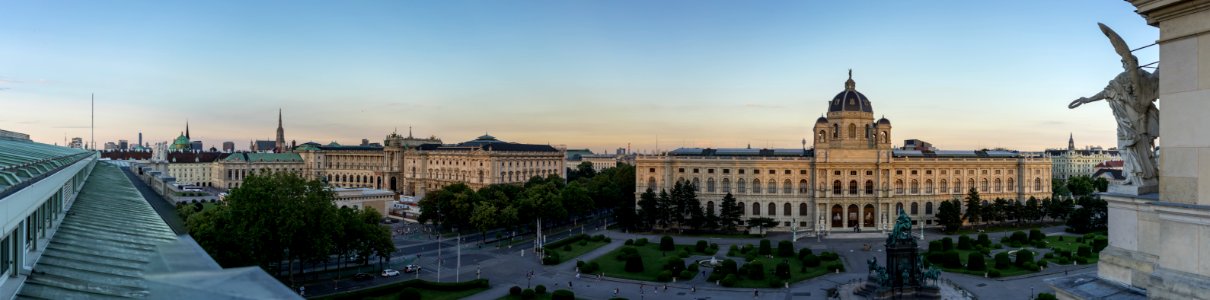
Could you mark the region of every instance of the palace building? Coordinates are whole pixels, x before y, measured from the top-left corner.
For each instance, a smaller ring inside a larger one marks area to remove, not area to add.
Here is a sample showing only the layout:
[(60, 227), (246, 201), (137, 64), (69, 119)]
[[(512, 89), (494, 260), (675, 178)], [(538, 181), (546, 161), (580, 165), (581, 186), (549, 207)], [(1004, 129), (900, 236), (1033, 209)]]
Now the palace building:
[(856, 89), (850, 74), (844, 89), (828, 102), (827, 116), (818, 118), (812, 127), (813, 147), (800, 149), (702, 148), (682, 148), (658, 155), (639, 155), (636, 160), (636, 192), (669, 190), (676, 181), (691, 182), (696, 186), (700, 202), (717, 210), (727, 192), (733, 194), (739, 204), (743, 220), (758, 217), (770, 217), (782, 223), (775, 230), (833, 231), (886, 229), (899, 208), (926, 225), (933, 225), (940, 202), (964, 197), (970, 187), (976, 188), (985, 202), (1000, 198), (1024, 201), (1031, 197), (1041, 199), (1049, 197), (1051, 192), (1051, 161), (1047, 158), (1026, 157), (1015, 151), (976, 150), (962, 151), (893, 149), (892, 144), (892, 124), (886, 117), (875, 120), (871, 101)]

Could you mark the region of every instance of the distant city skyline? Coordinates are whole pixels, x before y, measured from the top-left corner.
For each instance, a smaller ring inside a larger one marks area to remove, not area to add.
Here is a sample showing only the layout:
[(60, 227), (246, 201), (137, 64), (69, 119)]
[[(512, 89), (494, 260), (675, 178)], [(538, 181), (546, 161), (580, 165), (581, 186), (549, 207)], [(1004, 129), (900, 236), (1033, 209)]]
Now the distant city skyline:
[[(922, 2), (858, 3), (669, 1), (560, 2), (447, 2), (431, 3), (235, 3), (39, 2), (10, 4), (0, 15), (0, 36), (8, 40), (0, 55), (0, 128), (29, 134), (37, 142), (62, 144), (76, 136), (98, 146), (144, 134), (143, 143), (170, 142), (190, 123), (191, 136), (209, 148), (230, 141), (243, 150), (251, 140), (275, 140), (277, 108), (282, 108), (286, 141), (357, 144), (364, 138), (377, 143), (393, 131), (438, 137), (449, 143), (470, 140), (486, 132), (506, 141), (608, 150), (629, 145), (636, 151), (697, 147), (799, 148), (832, 97), (841, 90), (850, 67), (858, 90), (869, 97), (875, 113), (894, 122), (896, 145), (907, 139), (922, 139), (941, 149), (1008, 148), (1029, 151), (1065, 147), (1070, 133), (1078, 145), (1116, 146), (1113, 117), (1103, 102), (1069, 111), (1067, 102), (1097, 92), (1121, 69), (1116, 56), (1095, 23), (1109, 24), (1134, 47), (1153, 43), (1158, 29), (1147, 25), (1125, 1), (1091, 1), (984, 3)], [(89, 141), (89, 93), (96, 93), (96, 141)], [(1135, 51), (1143, 65), (1157, 60), (1157, 48)]]

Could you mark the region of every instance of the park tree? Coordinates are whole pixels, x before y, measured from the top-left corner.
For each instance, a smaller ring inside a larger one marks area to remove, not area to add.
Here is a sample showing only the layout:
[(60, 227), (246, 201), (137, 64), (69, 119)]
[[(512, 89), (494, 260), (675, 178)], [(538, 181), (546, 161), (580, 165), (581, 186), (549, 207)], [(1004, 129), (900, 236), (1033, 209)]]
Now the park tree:
[(710, 230), (714, 230), (719, 228), (719, 218), (714, 205), (708, 205), (704, 210), (702, 217), (701, 227)]
[(1068, 190), (1066, 181), (1062, 179), (1056, 178), (1052, 178), (1052, 199), (1065, 199), (1071, 197), (1071, 192)]
[(660, 215), (658, 211), (659, 202), (654, 191), (649, 187), (643, 194), (641, 194), (638, 202), (639, 210), (637, 214), (641, 222), (643, 228), (650, 229), (657, 223)]
[(967, 222), (974, 224), (979, 222), (982, 215), (980, 196), (977, 189), (971, 186), (966, 197), (966, 210), (964, 216)]
[(583, 185), (578, 182), (572, 182), (560, 191), (561, 200), (564, 208), (570, 216), (578, 219), (581, 216), (590, 212), (593, 208), (595, 204), (590, 197), (587, 189)]
[(1108, 188), (1109, 183), (1107, 179), (1103, 177), (1098, 177), (1093, 180), (1094, 188), (1099, 192), (1106, 192)]
[(950, 201), (944, 201), (940, 203), (937, 214), (938, 222), (943, 227), (946, 232), (954, 232), (960, 228), (962, 224), (961, 203), (959, 199), (955, 199)]
[(492, 203), (481, 203), (474, 208), (471, 218), (471, 225), (480, 232), (482, 240), (486, 240), (486, 231), (496, 227), (499, 223), (500, 219), (498, 215), (500, 210)]
[(728, 231), (734, 231), (737, 224), (740, 220), (742, 214), (741, 213), (734, 197), (729, 191), (723, 198), (720, 205), (719, 224), (722, 229)]
[(1090, 195), (1096, 190), (1096, 186), (1091, 178), (1087, 176), (1074, 176), (1067, 180), (1067, 188), (1071, 193), (1072, 197), (1078, 197)]
[(748, 221), (748, 225), (751, 229), (753, 227), (759, 228), (759, 232), (762, 236), (765, 231), (770, 228), (775, 227), (780, 223), (772, 218), (764, 217), (758, 217), (756, 218), (750, 218)]

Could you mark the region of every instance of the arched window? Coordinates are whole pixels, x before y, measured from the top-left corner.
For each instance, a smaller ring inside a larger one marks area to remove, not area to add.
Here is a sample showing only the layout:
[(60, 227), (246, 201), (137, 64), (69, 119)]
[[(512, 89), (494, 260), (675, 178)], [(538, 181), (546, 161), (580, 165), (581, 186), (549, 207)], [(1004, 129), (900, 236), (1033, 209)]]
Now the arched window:
[(1002, 184), (1001, 179), (997, 178), (995, 179), (994, 180), (994, 191), (997, 192), (1002, 192)]
[(939, 189), (939, 193), (949, 193), (947, 182), (947, 180), (945, 179), (941, 179), (940, 182)]
[(918, 203), (914, 202), (910, 204), (910, 214), (915, 215), (919, 213), (918, 210)]
[(880, 135), (880, 137), (883, 143), (890, 143), (889, 138), (890, 138), (887, 132), (886, 131), (882, 131)]
[(825, 143), (827, 138), (826, 131), (822, 130), (820, 130), (817, 137), (818, 142)]
[(752, 192), (757, 194), (761, 193), (761, 188), (762, 190), (761, 184), (759, 179), (753, 179), (752, 182)]
[(896, 203), (896, 210), (895, 214), (898, 214), (899, 211), (903, 211), (904, 208), (903, 203)]
[(858, 192), (858, 184), (856, 180), (851, 180), (848, 185), (849, 189), (849, 194), (852, 195), (856, 195)]
[(768, 193), (773, 194), (777, 193), (777, 187), (775, 179), (770, 179), (768, 182)]
[(856, 139), (856, 125), (851, 123), (848, 127), (849, 138), (852, 139)]
[(934, 193), (933, 186), (933, 181), (930, 179), (926, 179), (924, 189), (924, 193), (929, 194), (930, 194)]
[(895, 184), (896, 195), (897, 194), (904, 194), (904, 185), (902, 180), (900, 179), (896, 179)]
[(799, 208), (799, 216), (807, 216), (808, 214), (808, 205), (805, 203), (800, 203)]
[(776, 216), (777, 212), (776, 211), (777, 206), (773, 203), (768, 203), (768, 215), (771, 216)]
[(865, 194), (869, 195), (874, 193), (874, 184), (872, 180), (867, 180), (865, 183)]
[(981, 180), (980, 191), (981, 192), (988, 192), (989, 184), (988, 185), (988, 180), (985, 178)]
[(839, 139), (839, 135), (840, 129), (838, 124), (833, 124), (833, 138), (835, 139)]
[(843, 192), (841, 192), (842, 188), (842, 184), (841, 181), (837, 180), (835, 180), (833, 184), (833, 194), (835, 195), (839, 195)]
[(953, 193), (958, 194), (962, 193), (962, 181), (960, 180), (955, 180), (954, 183)]
[(926, 202), (925, 205), (925, 211), (926, 215), (932, 215), (933, 213), (933, 206), (932, 202)]
[(910, 186), (911, 194), (919, 194), (919, 183), (917, 180), (913, 179), (912, 178)]
[(783, 206), (783, 216), (791, 216), (792, 214), (792, 208), (791, 204), (787, 203), (786, 202)]
[(693, 191), (698, 192), (700, 192), (700, 182), (699, 178), (696, 178), (696, 177), (692, 179), (692, 187)]
[(1042, 190), (1042, 182), (1040, 177), (1036, 178), (1035, 177), (1034, 186), (1034, 192), (1041, 192)]
[(741, 178), (737, 180), (737, 193), (747, 193), (746, 184), (745, 179)]
[(712, 178), (708, 178), (707, 181), (706, 185), (707, 189), (707, 192), (711, 192), (711, 193), (715, 192), (715, 180)]
[(730, 181), (729, 178), (723, 178), (721, 182), (722, 186), (722, 188), (721, 192), (726, 193), (731, 191)]
[(1007, 190), (1010, 192), (1014, 192), (1016, 189), (1014, 182), (1015, 181), (1011, 178), (1008, 178), (1007, 181)]
[(783, 180), (783, 193), (788, 194), (792, 194), (793, 192), (793, 186), (792, 182), (788, 179)]
[(741, 215), (745, 214), (746, 205), (742, 202), (738, 202), (737, 206), (736, 207), (738, 208), (739, 212)]
[(806, 180), (805, 179), (801, 179), (799, 183), (799, 193), (802, 194), (808, 193), (808, 184)]
[(973, 189), (976, 188), (976, 184), (974, 179), (968, 179), (968, 184), (969, 188)]
[(705, 212), (717, 212), (714, 208), (714, 202), (712, 201), (708, 201), (706, 204)]
[(753, 203), (752, 206), (752, 215), (757, 216), (761, 215), (760, 212), (760, 208), (761, 210), (759, 203)]

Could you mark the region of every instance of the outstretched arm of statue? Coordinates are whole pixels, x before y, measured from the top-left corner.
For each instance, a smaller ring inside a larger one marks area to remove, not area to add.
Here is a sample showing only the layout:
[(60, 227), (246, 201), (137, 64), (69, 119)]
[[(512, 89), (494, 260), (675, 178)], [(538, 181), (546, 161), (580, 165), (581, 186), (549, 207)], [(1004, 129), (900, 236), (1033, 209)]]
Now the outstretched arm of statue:
[(1069, 108), (1072, 109), (1076, 108), (1083, 104), (1089, 103), (1105, 99), (1105, 93), (1106, 92), (1102, 91), (1091, 97), (1082, 97), (1073, 101), (1069, 104)]

